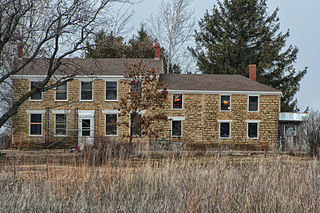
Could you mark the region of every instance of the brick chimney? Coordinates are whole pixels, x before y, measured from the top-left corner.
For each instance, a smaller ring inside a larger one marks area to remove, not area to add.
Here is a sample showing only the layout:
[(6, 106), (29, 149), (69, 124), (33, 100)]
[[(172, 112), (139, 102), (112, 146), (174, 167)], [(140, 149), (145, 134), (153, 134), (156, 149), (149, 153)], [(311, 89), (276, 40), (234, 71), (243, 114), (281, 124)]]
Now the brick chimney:
[(249, 67), (249, 79), (256, 81), (256, 65), (254, 64), (250, 64)]
[(20, 41), (17, 45), (17, 49), (18, 49), (17, 53), (17, 57), (20, 59), (24, 58), (23, 57), (23, 45)]
[(161, 44), (157, 43), (155, 45), (155, 58), (153, 59), (157, 60), (160, 60), (160, 45)]

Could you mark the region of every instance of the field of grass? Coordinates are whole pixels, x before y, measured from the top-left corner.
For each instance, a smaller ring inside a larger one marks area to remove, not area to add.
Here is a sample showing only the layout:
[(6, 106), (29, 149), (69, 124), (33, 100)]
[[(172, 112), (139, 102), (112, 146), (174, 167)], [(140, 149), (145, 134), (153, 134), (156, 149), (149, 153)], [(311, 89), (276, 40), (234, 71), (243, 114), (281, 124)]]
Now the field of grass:
[(97, 166), (91, 156), (84, 155), (84, 153), (70, 153), (58, 151), (28, 152), (14, 151), (8, 151), (6, 156), (0, 158), (0, 212), (303, 212), (318, 212), (320, 203), (320, 164), (318, 160), (305, 157), (294, 157), (285, 155), (269, 154), (259, 154), (251, 156), (230, 156), (224, 153), (217, 155), (192, 155), (188, 154), (172, 155), (159, 154), (155, 155), (148, 154), (126, 158), (108, 158), (103, 165)]

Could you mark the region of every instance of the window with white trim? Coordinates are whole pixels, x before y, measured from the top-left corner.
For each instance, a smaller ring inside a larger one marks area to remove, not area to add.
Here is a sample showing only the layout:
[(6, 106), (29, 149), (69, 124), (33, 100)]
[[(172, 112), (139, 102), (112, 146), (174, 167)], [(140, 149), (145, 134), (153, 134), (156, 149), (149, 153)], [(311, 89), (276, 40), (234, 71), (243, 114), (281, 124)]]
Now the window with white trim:
[(55, 100), (60, 101), (66, 101), (67, 99), (67, 82), (65, 82), (60, 85), (56, 87), (56, 93)]
[(223, 111), (230, 111), (231, 105), (230, 99), (230, 95), (221, 95), (220, 106), (220, 110)]
[(58, 136), (66, 136), (67, 134), (67, 114), (55, 114), (55, 135)]
[(258, 138), (258, 124), (259, 126), (258, 122), (248, 122), (248, 138), (253, 139)]
[(182, 109), (183, 100), (181, 99), (183, 98), (182, 94), (173, 94), (172, 105), (173, 103), (172, 108), (175, 109)]
[(106, 136), (117, 136), (117, 114), (106, 114)]
[(92, 84), (94, 82), (90, 81), (82, 81), (81, 84), (81, 100), (93, 100)]
[(33, 136), (41, 136), (42, 134), (42, 114), (30, 114), (30, 135)]
[[(31, 95), (30, 100), (32, 100), (37, 101), (42, 100), (42, 94), (43, 93), (39, 92), (38, 93)], [(30, 88), (31, 90), (39, 86), (42, 82), (31, 81)]]
[(251, 112), (257, 112), (259, 108), (259, 96), (249, 96), (248, 101), (249, 101), (248, 106), (248, 111)]
[(219, 122), (220, 126), (220, 138), (225, 139), (230, 138), (230, 122)]
[(171, 121), (172, 131), (172, 137), (181, 137), (182, 135), (182, 121), (180, 120), (173, 120)]
[(106, 100), (109, 101), (113, 101), (117, 100), (117, 82), (114, 82), (106, 81)]

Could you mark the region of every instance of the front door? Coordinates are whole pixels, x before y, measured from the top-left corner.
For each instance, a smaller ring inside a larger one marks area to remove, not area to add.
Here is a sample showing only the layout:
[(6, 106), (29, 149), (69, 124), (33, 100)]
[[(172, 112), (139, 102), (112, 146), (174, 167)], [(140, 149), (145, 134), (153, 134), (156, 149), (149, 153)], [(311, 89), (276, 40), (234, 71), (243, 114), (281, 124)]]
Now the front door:
[(94, 111), (90, 110), (79, 110), (78, 119), (79, 132), (78, 139), (78, 143), (80, 147), (86, 145), (93, 145), (94, 141)]

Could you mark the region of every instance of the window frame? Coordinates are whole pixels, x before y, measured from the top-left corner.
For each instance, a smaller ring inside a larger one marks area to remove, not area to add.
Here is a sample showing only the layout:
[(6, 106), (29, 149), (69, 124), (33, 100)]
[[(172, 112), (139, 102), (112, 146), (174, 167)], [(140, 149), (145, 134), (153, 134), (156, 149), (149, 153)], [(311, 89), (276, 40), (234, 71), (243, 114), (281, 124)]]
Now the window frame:
[[(260, 100), (260, 96), (258, 95), (248, 95), (248, 101), (247, 106), (248, 112), (259, 112), (260, 102), (259, 104)], [(250, 97), (257, 97), (258, 99), (257, 106), (257, 110), (254, 111), (250, 110)]]
[[(172, 105), (171, 105), (173, 110), (183, 110), (184, 101), (183, 100), (183, 96), (185, 95), (177, 93), (173, 93), (172, 96)], [(181, 108), (174, 108), (174, 96), (176, 95), (181, 95), (181, 100), (182, 104), (181, 102)]]
[[(29, 113), (29, 136), (32, 137), (38, 137), (43, 136), (43, 113), (31, 112), (33, 113)], [(33, 124), (37, 125), (40, 123), (33, 123), (31, 122), (32, 118), (31, 120), (32, 115), (40, 115), (41, 117), (41, 121), (40, 125), (41, 129), (41, 134), (37, 135), (31, 134), (31, 128), (32, 130), (31, 125)]]
[[(293, 124), (285, 124), (284, 127), (284, 136), (291, 137), (297, 136), (297, 125)], [(294, 134), (295, 135), (290, 135), (286, 134), (286, 128), (289, 127), (294, 127), (294, 131), (295, 129)]]
[[(227, 139), (231, 139), (231, 124), (232, 120), (221, 120), (217, 121), (219, 122), (219, 139), (225, 140)], [(229, 136), (227, 137), (222, 137), (221, 134), (221, 124), (223, 123), (228, 123), (229, 125)]]
[[(118, 85), (118, 81), (110, 81), (106, 80), (105, 83), (105, 101), (111, 101), (109, 102), (118, 101), (118, 92), (119, 86)], [(116, 83), (116, 99), (112, 100), (107, 99), (107, 85), (108, 81), (110, 83)]]
[[(105, 136), (112, 137), (117, 137), (118, 135), (118, 113), (112, 113), (108, 112), (110, 113), (104, 113), (105, 115)], [(108, 135), (107, 132), (107, 115), (115, 115), (116, 117), (116, 126), (115, 124), (116, 128), (116, 134), (114, 135)]]
[[(67, 137), (68, 135), (67, 128), (68, 130), (68, 113), (54, 113), (54, 136), (57, 137)], [(67, 134), (63, 135), (59, 135), (55, 134), (58, 132), (56, 132), (57, 128), (57, 118), (56, 116), (58, 115), (65, 115), (65, 133)]]
[[(29, 100), (32, 101), (38, 102), (42, 102), (43, 100), (43, 92), (41, 91), (39, 92), (41, 96), (41, 99), (32, 99), (32, 96), (30, 96)], [(41, 85), (41, 81), (34, 81), (30, 81), (29, 87), (29, 91), (33, 90), (32, 89), (32, 84), (33, 82), (36, 83), (40, 83)], [(35, 95), (38, 93), (34, 94)]]
[[(245, 121), (247, 122), (247, 138), (250, 139), (259, 139), (259, 130), (260, 126), (259, 128), (260, 124), (260, 120), (249, 120)], [(257, 137), (249, 137), (249, 124), (250, 124), (253, 123), (257, 124)]]
[(61, 100), (57, 99), (57, 91), (59, 90), (57, 90), (59, 86), (63, 85), (62, 84), (56, 87), (55, 90), (55, 101), (68, 101), (68, 82), (64, 82), (66, 85), (66, 90), (65, 91), (66, 95), (66, 99)]
[[(80, 83), (80, 101), (85, 101), (83, 102), (88, 101), (93, 101), (94, 91), (94, 85), (93, 80), (81, 80)], [(91, 99), (85, 100), (82, 99), (82, 82), (89, 83), (90, 81), (92, 85), (90, 86), (92, 87), (91, 90)]]
[[(229, 94), (222, 94), (224, 95), (220, 95), (220, 111), (223, 112), (230, 112), (231, 110), (231, 95)], [(229, 109), (225, 110), (222, 109), (222, 102), (221, 104), (222, 100), (222, 96), (229, 96)]]

